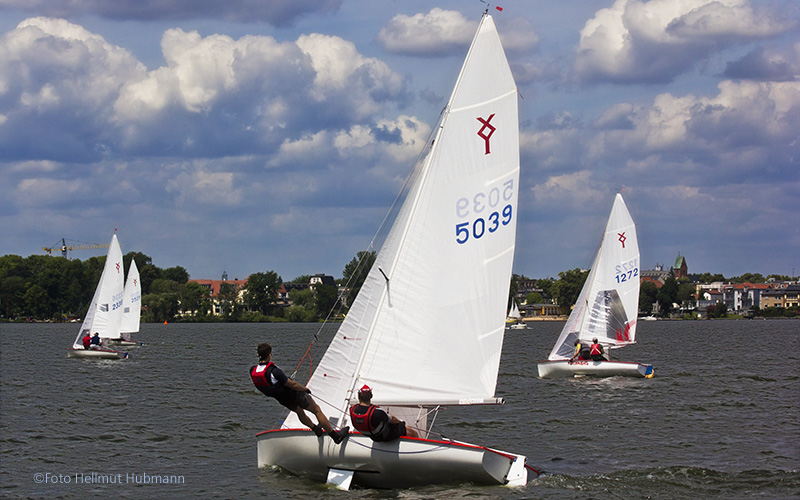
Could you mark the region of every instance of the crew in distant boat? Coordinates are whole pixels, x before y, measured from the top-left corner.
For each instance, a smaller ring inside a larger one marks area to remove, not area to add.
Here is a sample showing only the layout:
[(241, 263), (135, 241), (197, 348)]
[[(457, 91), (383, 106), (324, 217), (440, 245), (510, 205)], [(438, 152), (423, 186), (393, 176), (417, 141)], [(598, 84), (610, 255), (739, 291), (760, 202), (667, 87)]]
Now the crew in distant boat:
[(350, 417), (356, 430), (369, 437), (374, 441), (389, 441), (394, 440), (402, 436), (418, 437), (418, 433), (413, 429), (407, 428), (406, 424), (395, 417), (389, 415), (377, 406), (371, 404), (371, 400), (373, 395), (370, 387), (365, 385), (358, 391), (359, 404), (355, 405), (350, 408)]
[(575, 340), (575, 349), (573, 357), (569, 361), (570, 365), (577, 357), (581, 360), (587, 360), (591, 359), (591, 350), (590, 346), (579, 340)]
[(85, 350), (86, 350), (90, 349), (91, 343), (91, 336), (90, 336), (88, 331), (87, 331), (82, 339), (82, 343)]
[[(335, 432), (332, 425), (326, 416), (310, 396), (310, 389), (287, 377), (279, 367), (271, 362), (272, 346), (267, 343), (260, 343), (257, 348), (260, 363), (250, 368), (251, 378), (256, 388), (267, 396), (273, 397), (283, 406), (296, 413), (299, 420), (313, 431), (319, 438), (326, 432), (336, 444), (340, 443), (348, 436), (349, 426)], [(304, 410), (308, 410), (315, 415), (319, 423), (316, 426)]]
[(599, 343), (597, 338), (593, 338), (593, 342), (590, 347), (591, 359), (595, 361), (605, 361), (608, 359), (604, 355), (604, 350), (603, 345)]
[(100, 349), (101, 347), (102, 342), (99, 336), (99, 333), (95, 332), (94, 336), (91, 339), (90, 344), (90, 348), (93, 349)]

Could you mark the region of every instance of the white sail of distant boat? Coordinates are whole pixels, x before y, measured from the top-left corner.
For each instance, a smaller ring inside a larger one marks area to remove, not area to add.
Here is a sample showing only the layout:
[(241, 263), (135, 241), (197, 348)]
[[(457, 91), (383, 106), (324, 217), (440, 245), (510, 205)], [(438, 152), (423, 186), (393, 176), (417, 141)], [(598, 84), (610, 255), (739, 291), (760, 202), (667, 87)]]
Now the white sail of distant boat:
[(518, 307), (515, 300), (512, 300), (512, 305), (508, 315), (508, 318), (512, 320), (517, 320), (521, 318), (521, 315)]
[[(386, 488), (470, 481), (482, 484), (526, 484), (525, 457), (455, 441), (435, 439), (428, 426), (440, 405), (500, 404), (495, 392), (504, 333), (506, 307), (515, 245), (519, 167), (517, 90), (491, 15), (484, 14), (454, 89), (424, 159), (417, 165), (402, 206), (355, 301), (307, 385), (334, 425), (346, 426), (348, 407), (357, 403), (356, 392), (365, 383), (374, 389), (374, 402), (419, 430), (421, 438), (402, 437), (392, 442), (374, 442), (355, 431), (340, 445), (316, 436), (291, 413), (280, 428), (258, 434), (258, 466), (278, 465), (294, 473), (348, 487), (351, 481), (364, 486)], [(441, 295), (441, 282), (458, 293)]]
[(88, 332), (92, 337), (96, 332), (105, 345), (109, 339), (118, 337), (122, 313), (124, 282), (124, 273), (121, 249), (115, 234), (113, 234), (102, 273), (94, 295), (81, 327), (73, 345), (68, 351), (68, 357), (119, 359), (127, 357), (127, 353), (112, 350), (102, 346), (96, 349), (85, 349), (81, 340)]
[(540, 362), (538, 366), (540, 378), (567, 377), (576, 375), (652, 377), (653, 369), (651, 365), (617, 361), (569, 360), (573, 357), (576, 341), (589, 344), (595, 339), (608, 351), (636, 342), (638, 304), (640, 287), (639, 264), (639, 249), (635, 225), (628, 211), (621, 194), (617, 194), (601, 243), (585, 283), (568, 319), (549, 356), (548, 361)]
[(140, 343), (132, 340), (131, 335), (139, 332), (140, 328), (141, 300), (141, 285), (139, 272), (135, 262), (135, 258), (132, 258), (127, 277), (125, 283), (123, 297), (123, 309), (118, 338), (109, 340), (111, 344), (130, 346), (140, 345)]

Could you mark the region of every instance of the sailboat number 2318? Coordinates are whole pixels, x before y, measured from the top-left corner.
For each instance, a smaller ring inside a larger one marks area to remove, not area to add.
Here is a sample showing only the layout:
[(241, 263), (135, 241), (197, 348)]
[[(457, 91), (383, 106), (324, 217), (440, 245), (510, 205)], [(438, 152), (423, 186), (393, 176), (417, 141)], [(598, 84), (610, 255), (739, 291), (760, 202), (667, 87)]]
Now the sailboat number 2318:
[(458, 199), (456, 203), (456, 214), (459, 219), (472, 218), (474, 219), (456, 224), (456, 242), (463, 245), (472, 238), (479, 239), (486, 235), (496, 232), (500, 227), (509, 225), (513, 217), (513, 206), (508, 202), (514, 195), (513, 180), (508, 180), (499, 187), (494, 187), (485, 192), (478, 192), (470, 198), (464, 197)]

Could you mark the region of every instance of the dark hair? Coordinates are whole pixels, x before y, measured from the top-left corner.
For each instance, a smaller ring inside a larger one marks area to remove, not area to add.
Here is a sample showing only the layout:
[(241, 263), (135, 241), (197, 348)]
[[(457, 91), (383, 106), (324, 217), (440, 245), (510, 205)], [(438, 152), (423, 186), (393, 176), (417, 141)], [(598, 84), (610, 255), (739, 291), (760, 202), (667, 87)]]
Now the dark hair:
[(270, 344), (266, 343), (260, 343), (258, 346), (257, 351), (260, 359), (264, 360), (268, 358), (271, 354), (272, 348)]
[(371, 391), (367, 391), (363, 392), (359, 392), (358, 395), (359, 402), (366, 403), (370, 403), (371, 401), (372, 396), (373, 396)]

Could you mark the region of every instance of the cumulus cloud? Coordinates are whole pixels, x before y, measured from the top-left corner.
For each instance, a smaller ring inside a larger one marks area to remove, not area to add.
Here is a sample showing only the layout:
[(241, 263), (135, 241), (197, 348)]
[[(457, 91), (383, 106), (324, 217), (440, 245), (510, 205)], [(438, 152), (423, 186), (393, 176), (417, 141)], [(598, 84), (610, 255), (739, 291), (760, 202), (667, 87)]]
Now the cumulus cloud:
[(671, 0), (616, 0), (612, 7), (600, 10), (585, 25), (581, 32), (575, 69), (579, 78), (585, 81), (609, 81), (623, 83), (663, 83), (690, 69), (720, 47), (781, 33), (791, 28), (791, 23), (780, 19), (776, 14), (752, 8), (749, 0), (689, 0), (678, 2)]
[[(477, 24), (476, 20), (466, 18), (459, 12), (433, 7), (428, 13), (418, 13), (410, 16), (401, 14), (394, 17), (379, 32), (377, 40), (387, 51), (407, 55), (427, 57), (436, 57), (445, 55), (462, 54), (473, 38)], [(523, 18), (515, 18), (502, 24), (504, 29), (500, 31), (504, 48), (509, 51), (530, 50), (535, 47), (539, 40), (530, 23)]]
[[(725, 81), (720, 83), (717, 95), (708, 97), (689, 95), (677, 96), (667, 93), (658, 95), (650, 106), (619, 105), (611, 108), (595, 123), (599, 131), (592, 140), (594, 147), (590, 149), (597, 158), (609, 155), (625, 158), (627, 163), (634, 165), (637, 161), (656, 155), (664, 166), (674, 163), (683, 164), (685, 169), (680, 174), (695, 177), (702, 174), (702, 183), (712, 182), (718, 171), (713, 169), (697, 169), (693, 162), (701, 159), (709, 167), (725, 168), (725, 179), (754, 179), (758, 177), (787, 174), (792, 154), (800, 153), (800, 146), (796, 145), (796, 131), (800, 125), (800, 82), (743, 82)], [(762, 161), (764, 167), (753, 168)]]
[(405, 80), (381, 61), (361, 55), (352, 43), (338, 37), (313, 34), (300, 36), (299, 40), (280, 42), (269, 36), (246, 36), (237, 40), (224, 35), (205, 36), (175, 28), (165, 31), (161, 43), (166, 65), (149, 71), (128, 52), (77, 25), (62, 20), (37, 18), (25, 21), (4, 36), (0, 44), (0, 130), (6, 158), (27, 159), (55, 158), (92, 161), (121, 154), (219, 156), (275, 151), (282, 143), (330, 128), (346, 128), (384, 110), (386, 104), (404, 98)]
[(194, 0), (165, 0), (140, 2), (89, 0), (4, 0), (2, 3), (5, 8), (11, 8), (25, 12), (32, 12), (53, 17), (70, 17), (90, 14), (110, 19), (144, 21), (148, 20), (219, 19), (230, 21), (249, 22), (264, 21), (276, 26), (290, 25), (303, 16), (329, 14), (338, 10), (343, 0), (230, 0), (215, 2), (198, 2)]
[(107, 121), (120, 90), (129, 82), (144, 76), (145, 67), (126, 50), (108, 43), (101, 37), (64, 20), (39, 17), (23, 21), (13, 30), (3, 35), (0, 41), (0, 112), (4, 118), (0, 124), (0, 147), (6, 158), (27, 159), (91, 160), (100, 158), (105, 149), (115, 142), (114, 133), (109, 130)]

